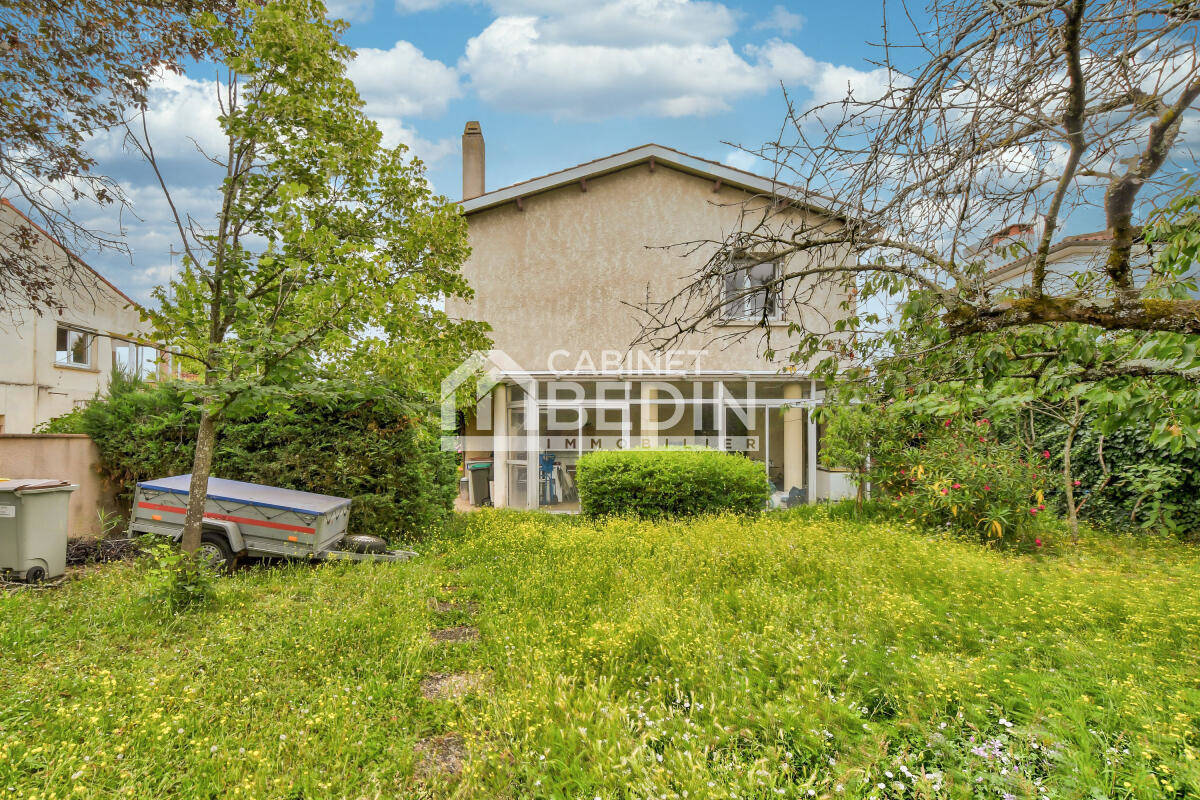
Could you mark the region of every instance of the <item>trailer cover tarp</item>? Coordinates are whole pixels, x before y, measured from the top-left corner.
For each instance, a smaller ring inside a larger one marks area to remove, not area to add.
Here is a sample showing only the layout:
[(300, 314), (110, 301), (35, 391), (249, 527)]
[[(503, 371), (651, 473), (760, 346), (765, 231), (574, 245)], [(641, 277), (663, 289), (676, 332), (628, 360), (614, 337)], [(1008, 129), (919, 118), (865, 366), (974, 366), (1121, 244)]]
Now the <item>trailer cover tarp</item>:
[[(351, 499), (251, 483), (210, 477), (208, 483), (208, 497), (214, 499), (262, 506), (312, 515), (321, 515), (351, 503)], [(138, 483), (144, 488), (177, 494), (186, 495), (190, 493), (191, 473)]]

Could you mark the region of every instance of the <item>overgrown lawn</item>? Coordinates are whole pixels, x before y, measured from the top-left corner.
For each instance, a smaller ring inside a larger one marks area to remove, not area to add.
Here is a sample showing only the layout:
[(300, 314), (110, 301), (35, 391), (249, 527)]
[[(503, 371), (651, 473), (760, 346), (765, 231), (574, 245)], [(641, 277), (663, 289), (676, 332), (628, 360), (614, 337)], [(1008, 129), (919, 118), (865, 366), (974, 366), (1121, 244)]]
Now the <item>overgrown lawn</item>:
[[(886, 523), (853, 523), (810, 513), (653, 524), (619, 520), (602, 524), (530, 514), (495, 512), (468, 515), (413, 563), (248, 569), (221, 581), (218, 607), (173, 618), (148, 603), (139, 566), (106, 566), (57, 590), (0, 597), (0, 789), (6, 797), (724, 797), (1186, 797), (1200, 792), (1200, 560), (1193, 548), (1158, 542), (1095, 538), (1055, 556), (1008, 556)], [(460, 776), (428, 775), (417, 753), (445, 733), (460, 736), (468, 758)], [(474, 694), (446, 701), (421, 697), (421, 678), (454, 671), (485, 675)], [(436, 643), (429, 631), (459, 625), (478, 626), (479, 643)], [(434, 600), (459, 601), (450, 611), (435, 609)]]

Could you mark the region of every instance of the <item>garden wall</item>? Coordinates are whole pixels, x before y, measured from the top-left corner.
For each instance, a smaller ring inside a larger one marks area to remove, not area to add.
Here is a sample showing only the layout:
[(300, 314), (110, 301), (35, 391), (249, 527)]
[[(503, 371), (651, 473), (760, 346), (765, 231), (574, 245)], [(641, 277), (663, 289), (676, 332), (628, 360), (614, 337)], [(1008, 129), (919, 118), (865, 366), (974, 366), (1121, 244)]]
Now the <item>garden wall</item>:
[(66, 480), (80, 487), (70, 496), (69, 536), (76, 537), (101, 535), (97, 511), (102, 508), (108, 513), (116, 510), (115, 489), (102, 478), (99, 471), (99, 450), (88, 436), (80, 434), (0, 434), (0, 478), (36, 477)]

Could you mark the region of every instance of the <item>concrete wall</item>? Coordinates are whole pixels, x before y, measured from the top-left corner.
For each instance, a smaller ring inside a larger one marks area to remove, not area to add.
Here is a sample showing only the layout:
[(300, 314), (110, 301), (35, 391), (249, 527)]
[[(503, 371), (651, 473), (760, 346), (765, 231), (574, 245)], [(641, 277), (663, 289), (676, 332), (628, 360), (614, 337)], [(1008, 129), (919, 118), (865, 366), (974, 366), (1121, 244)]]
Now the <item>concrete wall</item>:
[[(514, 202), (468, 215), (471, 255), (463, 270), (476, 295), (472, 303), (448, 302), (450, 314), (490, 322), (495, 347), (506, 352), (527, 370), (542, 371), (555, 350), (566, 350), (569, 354), (555, 358), (554, 369), (573, 369), (581, 352), (625, 351), (640, 332), (640, 318), (624, 303), (639, 304), (647, 299), (664, 300), (685, 286), (691, 273), (703, 264), (715, 247), (704, 247), (686, 258), (660, 247), (698, 240), (720, 240), (743, 227), (744, 204), (751, 197), (743, 190), (725, 187), (714, 193), (714, 182), (658, 164), (652, 173), (648, 164), (638, 164), (620, 171), (588, 180), (586, 193), (576, 184), (523, 199), (523, 212)], [(763, 359), (761, 335), (743, 323), (721, 326), (705, 334), (695, 334), (676, 345), (675, 350), (709, 350), (698, 365), (702, 371), (776, 371), (782, 364)], [(772, 347), (782, 351), (787, 344), (786, 319), (772, 327)], [(836, 307), (841, 297), (828, 297), (823, 306), (829, 320), (841, 314)], [(737, 341), (714, 342), (710, 339), (748, 331), (752, 334)], [(830, 324), (812, 315), (810, 322), (824, 326)], [(674, 367), (690, 369), (697, 365), (689, 363)]]
[[(113, 337), (125, 339), (143, 338), (144, 329), (138, 310), (129, 298), (81, 263), (73, 274), (78, 278), (72, 285), (60, 287), (56, 297), (66, 306), (61, 311), (47, 310), (40, 316), (31, 311), (19, 311), (0, 319), (0, 414), (3, 433), (31, 433), (37, 425), (70, 411), (108, 386), (113, 364)], [(91, 342), (90, 368), (56, 364), (56, 335), (60, 322), (96, 333)], [(0, 247), (11, 247), (14, 230), (30, 225), (8, 205), (0, 204)], [(69, 256), (49, 239), (43, 239), (35, 257), (62, 262)]]
[(71, 494), (70, 507), (69, 535), (75, 537), (101, 535), (97, 513), (98, 508), (110, 513), (117, 511), (114, 498), (115, 488), (102, 479), (98, 469), (99, 451), (87, 435), (63, 434), (43, 434), (39, 435), (5, 434), (0, 436), (0, 478), (20, 478), (31, 477), (67, 480), (80, 487)]

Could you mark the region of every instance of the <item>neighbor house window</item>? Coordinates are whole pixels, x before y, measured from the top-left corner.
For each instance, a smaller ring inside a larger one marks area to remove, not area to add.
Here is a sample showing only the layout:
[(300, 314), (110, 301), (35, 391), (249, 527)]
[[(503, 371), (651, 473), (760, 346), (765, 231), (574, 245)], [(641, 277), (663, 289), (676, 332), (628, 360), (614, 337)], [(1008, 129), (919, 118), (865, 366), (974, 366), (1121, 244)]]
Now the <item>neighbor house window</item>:
[(56, 364), (79, 367), (92, 367), (92, 342), (94, 338), (94, 334), (85, 331), (63, 326), (57, 328)]
[(751, 260), (735, 262), (734, 268), (724, 279), (725, 316), (730, 319), (742, 320), (779, 319), (779, 291), (774, 282), (778, 276), (778, 266), (776, 262), (756, 263)]
[(113, 339), (113, 369), (122, 373), (127, 377), (141, 379), (152, 379), (158, 376), (160, 353), (155, 347), (122, 340)]

